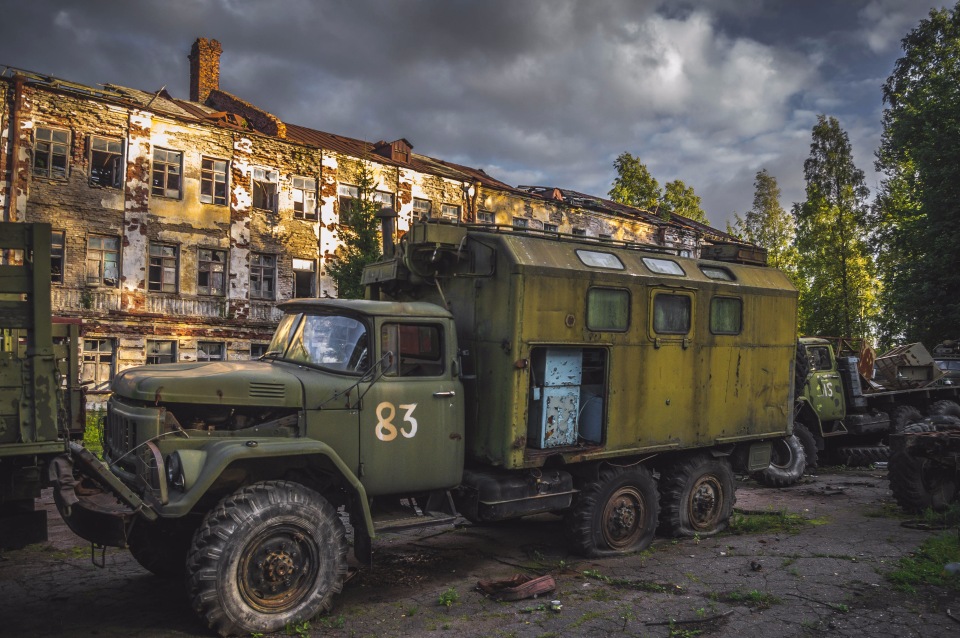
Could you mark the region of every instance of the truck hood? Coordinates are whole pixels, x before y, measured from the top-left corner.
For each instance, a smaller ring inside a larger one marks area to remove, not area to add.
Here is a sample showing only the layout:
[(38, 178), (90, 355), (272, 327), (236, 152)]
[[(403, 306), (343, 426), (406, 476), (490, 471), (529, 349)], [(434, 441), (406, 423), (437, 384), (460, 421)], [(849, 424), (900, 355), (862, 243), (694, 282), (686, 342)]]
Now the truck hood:
[(301, 382), (296, 376), (284, 370), (280, 364), (258, 361), (214, 362), (149, 365), (125, 370), (115, 377), (111, 386), (112, 392), (122, 397), (155, 403), (186, 403), (243, 406), (302, 407), (303, 395)]

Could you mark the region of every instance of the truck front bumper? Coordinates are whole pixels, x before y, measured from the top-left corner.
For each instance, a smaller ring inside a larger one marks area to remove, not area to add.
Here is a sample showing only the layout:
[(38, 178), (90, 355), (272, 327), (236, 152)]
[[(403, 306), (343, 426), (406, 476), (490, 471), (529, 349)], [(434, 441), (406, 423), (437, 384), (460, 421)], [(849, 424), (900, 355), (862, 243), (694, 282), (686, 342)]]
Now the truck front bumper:
[(158, 516), (155, 510), (137, 496), (100, 461), (88, 451), (71, 442), (70, 452), (55, 458), (49, 466), (49, 477), (54, 489), (54, 497), (59, 513), (72, 531), (82, 538), (94, 544), (103, 546), (126, 547), (129, 532), (138, 517), (156, 521)]

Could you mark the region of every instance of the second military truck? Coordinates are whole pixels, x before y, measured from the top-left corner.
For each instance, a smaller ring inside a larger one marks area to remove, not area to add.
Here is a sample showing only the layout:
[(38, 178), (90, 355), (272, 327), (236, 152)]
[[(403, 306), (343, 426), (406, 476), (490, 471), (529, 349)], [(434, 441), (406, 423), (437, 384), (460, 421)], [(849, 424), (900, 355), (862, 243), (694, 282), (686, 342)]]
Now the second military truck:
[(280, 304), (285, 314), (261, 360), (157, 365), (124, 371), (113, 382), (104, 435), (105, 464), (75, 446), (54, 467), (60, 511), (76, 533), (98, 545), (128, 547), (142, 566), (161, 575), (185, 575), (192, 606), (221, 635), (273, 631), (327, 609), (345, 577), (348, 546), (341, 515), (350, 517), (356, 558), (370, 561), (373, 539), (385, 529), (452, 520), (457, 512), (479, 523), (550, 512), (562, 515), (572, 547), (590, 556), (647, 548), (658, 529), (665, 535), (708, 535), (725, 528), (735, 502), (734, 471), (759, 471), (770, 464), (772, 444), (791, 436), (797, 293), (784, 275), (773, 268), (688, 258), (640, 247), (536, 235), (507, 229), (433, 223), (416, 223), (389, 257), (365, 272), (370, 300), (297, 299)]

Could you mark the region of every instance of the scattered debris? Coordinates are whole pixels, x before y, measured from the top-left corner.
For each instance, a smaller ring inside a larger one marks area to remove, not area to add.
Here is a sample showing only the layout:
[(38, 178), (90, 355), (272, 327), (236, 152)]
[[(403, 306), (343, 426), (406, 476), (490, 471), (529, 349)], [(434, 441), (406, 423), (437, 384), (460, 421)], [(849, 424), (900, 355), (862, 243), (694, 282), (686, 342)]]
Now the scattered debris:
[[(485, 594), (497, 600), (513, 601), (531, 598), (554, 591), (556, 587), (554, 578), (548, 575), (537, 577), (533, 577), (521, 574), (517, 574), (507, 580), (489, 581), (482, 580), (477, 583), (477, 587)], [(555, 602), (559, 607), (560, 601), (551, 601), (551, 609)]]

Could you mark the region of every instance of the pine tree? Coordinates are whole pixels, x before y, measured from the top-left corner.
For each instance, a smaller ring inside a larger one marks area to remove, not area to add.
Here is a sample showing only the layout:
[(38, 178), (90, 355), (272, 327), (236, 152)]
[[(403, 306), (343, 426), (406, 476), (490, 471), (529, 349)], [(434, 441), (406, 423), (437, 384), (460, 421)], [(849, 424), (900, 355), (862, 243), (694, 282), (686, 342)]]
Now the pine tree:
[(797, 272), (798, 253), (794, 243), (796, 233), (794, 218), (780, 205), (781, 191), (776, 178), (768, 173), (765, 168), (756, 173), (754, 185), (755, 191), (752, 208), (741, 218), (739, 214), (734, 215), (735, 221), (732, 227), (728, 226), (730, 233), (767, 250), (768, 264), (785, 272), (795, 284), (799, 283)]
[(367, 163), (360, 160), (353, 175), (359, 193), (339, 213), (338, 233), (341, 243), (336, 250), (334, 262), (327, 268), (336, 285), (338, 298), (363, 298), (365, 290), (361, 282), (364, 267), (380, 259), (382, 255), (381, 248), (380, 221), (376, 216), (382, 209), (382, 205), (376, 196), (376, 185), (372, 171)]
[(800, 329), (802, 333), (864, 338), (873, 334), (877, 311), (875, 268), (867, 243), (867, 207), (865, 203), (869, 193), (865, 185), (864, 173), (854, 165), (849, 139), (835, 118), (821, 115), (813, 129), (810, 155), (804, 164), (806, 187), (806, 202), (795, 205), (796, 233), (795, 245), (799, 254), (798, 271), (802, 289), (800, 300)]

